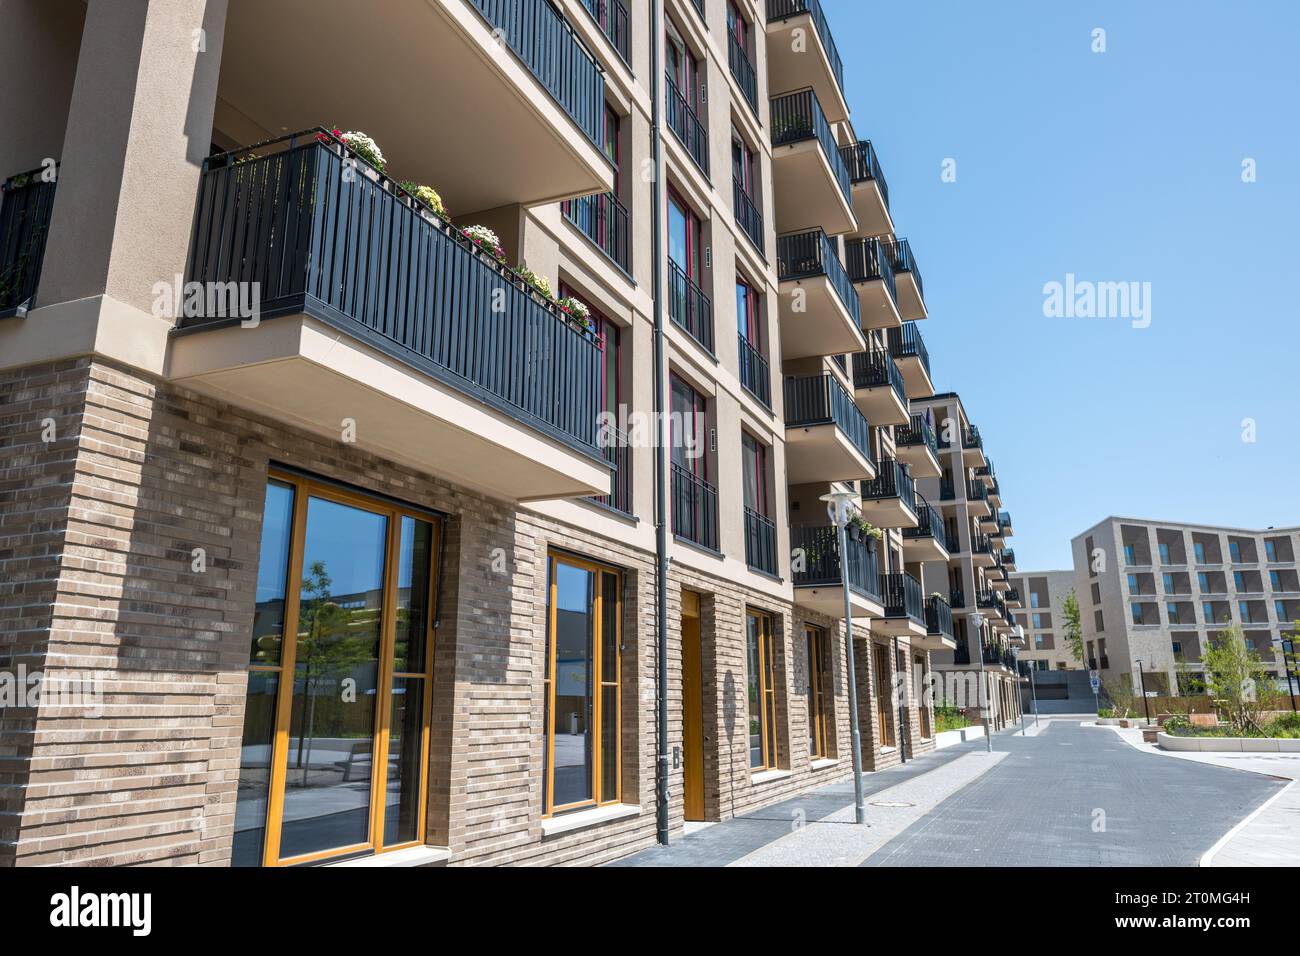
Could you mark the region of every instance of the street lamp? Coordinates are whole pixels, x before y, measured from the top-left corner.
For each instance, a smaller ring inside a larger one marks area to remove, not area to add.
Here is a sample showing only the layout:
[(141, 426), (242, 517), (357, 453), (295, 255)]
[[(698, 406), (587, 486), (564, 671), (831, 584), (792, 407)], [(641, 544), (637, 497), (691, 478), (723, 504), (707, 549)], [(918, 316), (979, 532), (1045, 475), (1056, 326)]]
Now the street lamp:
[(1019, 662), (1020, 645), (1024, 640), (1024, 626), (1016, 623), (1014, 630), (1017, 646), (1013, 648), (1013, 659), (1015, 663), (1016, 681), (1015, 692), (1020, 711), (1020, 719), (1022, 736), (1025, 736), (1025, 716), (1023, 712), (1023, 706), (1019, 684), (1020, 677)]
[(979, 644), (979, 680), (980, 684), (977, 696), (977, 701), (980, 707), (985, 735), (987, 752), (992, 754), (989, 717), (987, 711), (988, 698), (985, 680), (984, 663), (984, 645), (981, 630), (983, 623), (983, 615), (976, 611), (968, 615), (968, 620), (973, 631), (980, 637)]
[(848, 492), (830, 492), (819, 499), (825, 501), (828, 515), (837, 532), (845, 621), (845, 647), (850, 719), (852, 760), (855, 800), (855, 822), (863, 825), (866, 821), (866, 810), (862, 768), (862, 755), (857, 700), (852, 628), (852, 611), (849, 582), (846, 526), (855, 510), (854, 504), (855, 494)]
[(1144, 674), (1143, 667), (1143, 662), (1141, 658), (1136, 658), (1135, 662), (1139, 668), (1140, 682), (1140, 690), (1144, 704), (1144, 710), (1148, 727), (1151, 722), (1149, 708), (1149, 701), (1146, 695)]

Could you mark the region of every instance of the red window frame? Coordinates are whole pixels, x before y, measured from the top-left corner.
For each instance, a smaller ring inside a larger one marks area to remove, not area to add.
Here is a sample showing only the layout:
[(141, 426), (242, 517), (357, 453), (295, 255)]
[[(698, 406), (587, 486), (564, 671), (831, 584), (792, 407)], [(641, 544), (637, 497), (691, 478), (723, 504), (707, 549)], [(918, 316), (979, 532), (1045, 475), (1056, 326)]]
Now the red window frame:
[[(668, 192), (668, 200), (671, 206), (676, 207), (683, 215), (686, 226), (686, 254), (687, 262), (678, 264), (692, 281), (699, 283), (703, 269), (701, 253), (702, 245), (702, 221), (689, 204), (670, 186)], [(671, 242), (669, 242), (669, 254), (671, 258)]]
[[(675, 373), (670, 374), (670, 408), (670, 412), (678, 412), (675, 399), (678, 394), (678, 386), (690, 396), (690, 413), (697, 426), (696, 437), (701, 453), (693, 458), (685, 455), (685, 446), (679, 433), (682, 423), (676, 414), (670, 415), (671, 440), (674, 462), (696, 477), (709, 482), (709, 470), (708, 463), (709, 441), (708, 437), (709, 423), (706, 398), (685, 380)], [(682, 453), (680, 462), (676, 460), (679, 449)]]
[[(761, 354), (764, 354), (759, 305), (759, 294), (753, 285), (738, 273), (736, 279), (738, 307), (737, 311), (738, 323), (738, 330), (749, 345)], [(740, 290), (745, 289), (745, 302), (743, 316), (739, 307)]]
[[(754, 472), (755, 487), (758, 501), (753, 502), (745, 501), (745, 506), (765, 517), (769, 517), (769, 493), (767, 485), (767, 463), (768, 447), (762, 442), (746, 431), (742, 429), (742, 448), (746, 446), (754, 448)], [(742, 449), (742, 463), (747, 458)], [(742, 480), (742, 490), (748, 487)]]

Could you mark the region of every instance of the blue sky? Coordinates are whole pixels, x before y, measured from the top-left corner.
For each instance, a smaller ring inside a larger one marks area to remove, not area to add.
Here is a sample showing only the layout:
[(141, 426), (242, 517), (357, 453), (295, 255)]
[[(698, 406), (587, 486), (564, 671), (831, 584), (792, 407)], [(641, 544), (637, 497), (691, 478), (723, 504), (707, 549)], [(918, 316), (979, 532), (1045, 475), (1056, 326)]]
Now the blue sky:
[[(957, 390), (986, 440), (1017, 528), (1013, 543), (1022, 570), (1069, 567), (1069, 539), (1110, 513), (1261, 528), (1300, 523), (1300, 309), (1291, 293), (1300, 248), (1300, 4), (1292, 2), (991, 2), (920, 0), (898, 3), (822, 0), (842, 57), (855, 131), (873, 141), (881, 158), (898, 235), (910, 238), (924, 282), (930, 317), (922, 325), (939, 391)], [(1043, 285), (1069, 274), (1092, 281), (1151, 282), (1151, 325), (1137, 330), (1128, 319), (1044, 318)], [(941, 183), (941, 163), (955, 158), (957, 182)], [(1106, 30), (1106, 53), (1092, 53), (1092, 30)], [(1257, 182), (1242, 183), (1244, 158), (1256, 160)], [(1245, 418), (1256, 421), (1256, 442), (1242, 441)]]

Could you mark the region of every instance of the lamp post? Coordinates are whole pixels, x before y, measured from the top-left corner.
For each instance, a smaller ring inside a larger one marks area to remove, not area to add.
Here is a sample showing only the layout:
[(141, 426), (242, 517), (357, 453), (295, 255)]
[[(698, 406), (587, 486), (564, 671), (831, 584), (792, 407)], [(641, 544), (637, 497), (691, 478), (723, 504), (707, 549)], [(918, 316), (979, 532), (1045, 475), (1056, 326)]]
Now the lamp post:
[[(1023, 705), (1019, 683), (1021, 676), (1019, 669), (1019, 658), (1020, 648), (1018, 646), (1012, 648), (1013, 658), (1015, 664), (1016, 686), (1015, 693), (1020, 712), (1021, 734), (1025, 737), (1025, 716), (1023, 712)], [(1016, 636), (1017, 645), (1024, 642), (1024, 626), (1016, 623), (1014, 631)]]
[(849, 492), (831, 492), (819, 498), (827, 504), (827, 513), (837, 532), (845, 623), (845, 648), (850, 718), (852, 762), (855, 799), (855, 823), (865, 825), (866, 815), (864, 787), (862, 773), (862, 757), (853, 647), (852, 622), (852, 611), (849, 582), (847, 543), (847, 525), (854, 508), (855, 495)]
[(983, 615), (976, 611), (968, 615), (968, 620), (972, 629), (979, 637), (979, 689), (977, 695), (977, 701), (980, 707), (986, 742), (986, 751), (992, 754), (989, 717), (987, 711), (988, 698), (985, 680), (984, 661), (984, 645), (982, 632)]
[(1143, 662), (1141, 658), (1136, 658), (1135, 661), (1139, 668), (1140, 682), (1140, 690), (1143, 699), (1146, 722), (1149, 726), (1151, 722), (1149, 710), (1149, 702), (1146, 693), (1143, 666)]

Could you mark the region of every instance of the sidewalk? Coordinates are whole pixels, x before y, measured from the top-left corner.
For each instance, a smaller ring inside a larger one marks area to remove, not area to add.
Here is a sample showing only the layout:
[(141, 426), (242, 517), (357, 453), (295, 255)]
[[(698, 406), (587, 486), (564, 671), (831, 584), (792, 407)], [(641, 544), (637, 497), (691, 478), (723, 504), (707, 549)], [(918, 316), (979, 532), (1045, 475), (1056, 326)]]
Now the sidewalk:
[(1187, 760), (1290, 780), (1290, 784), (1244, 819), (1201, 857), (1201, 867), (1251, 866), (1290, 867), (1300, 866), (1300, 783), (1300, 754), (1266, 754), (1164, 751), (1155, 744), (1142, 743), (1140, 728), (1099, 728), (1113, 730), (1135, 749), (1161, 756)]

